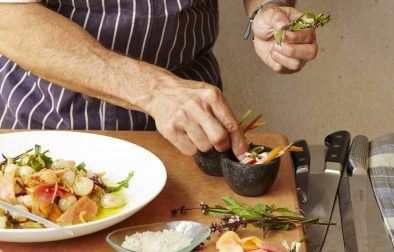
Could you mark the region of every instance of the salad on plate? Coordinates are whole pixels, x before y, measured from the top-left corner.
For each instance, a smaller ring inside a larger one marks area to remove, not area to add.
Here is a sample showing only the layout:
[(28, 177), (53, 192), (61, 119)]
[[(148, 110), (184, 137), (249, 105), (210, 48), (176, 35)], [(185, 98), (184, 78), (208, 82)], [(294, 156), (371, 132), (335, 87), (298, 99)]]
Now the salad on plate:
[[(64, 226), (79, 224), (107, 217), (118, 212), (127, 204), (126, 197), (122, 192), (122, 188), (127, 188), (134, 173), (130, 172), (124, 180), (117, 183), (111, 183), (103, 179), (105, 172), (97, 173), (87, 170), (85, 163), (76, 164), (74, 160), (54, 159), (48, 156), (48, 150), (41, 152), (41, 146), (35, 145), (34, 151), (31, 149), (14, 158), (5, 158), (0, 167), (0, 200), (10, 203), (17, 207)], [(18, 229), (45, 228), (42, 224), (35, 222), (17, 214), (0, 209), (0, 229)]]

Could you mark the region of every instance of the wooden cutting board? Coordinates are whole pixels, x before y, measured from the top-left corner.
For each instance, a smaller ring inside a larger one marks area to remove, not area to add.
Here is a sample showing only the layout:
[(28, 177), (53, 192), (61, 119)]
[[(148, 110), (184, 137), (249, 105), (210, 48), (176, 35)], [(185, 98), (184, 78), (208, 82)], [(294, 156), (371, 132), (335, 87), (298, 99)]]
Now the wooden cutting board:
[[(121, 228), (137, 225), (178, 220), (191, 220), (203, 222), (209, 225), (212, 221), (218, 221), (217, 219), (201, 214), (198, 210), (174, 217), (170, 215), (170, 209), (179, 207), (184, 204), (188, 207), (198, 207), (201, 200), (209, 205), (222, 204), (221, 198), (226, 195), (231, 195), (244, 204), (251, 205), (262, 202), (288, 208), (294, 210), (298, 209), (298, 203), (291, 159), (289, 154), (282, 156), (281, 165), (279, 175), (269, 194), (259, 197), (241, 197), (232, 192), (226, 183), (223, 177), (213, 177), (203, 174), (196, 165), (193, 159), (182, 155), (157, 132), (103, 131), (88, 131), (92, 133), (100, 134), (118, 138), (135, 143), (151, 151), (163, 161), (168, 173), (168, 177), (166, 185), (158, 197), (132, 217), (112, 227), (96, 233), (73, 239), (55, 242), (18, 244), (0, 242), (0, 249), (5, 252), (12, 251), (22, 252), (27, 251), (53, 252), (58, 251), (84, 251), (113, 251), (105, 240), (106, 235), (112, 231)], [(256, 133), (247, 135), (247, 139), (254, 143), (274, 147), (287, 144), (288, 140), (282, 135), (274, 133)], [(280, 246), (282, 240), (286, 240), (290, 243), (295, 240), (300, 240), (304, 237), (303, 230), (299, 228), (291, 231), (280, 231), (270, 232), (265, 240)], [(252, 227), (237, 232), (242, 236), (255, 235), (262, 238), (262, 232)], [(215, 243), (219, 236), (216, 232), (206, 244), (204, 251), (215, 251)], [(2, 134), (10, 131), (1, 130)], [(302, 251), (306, 251), (304, 244)]]

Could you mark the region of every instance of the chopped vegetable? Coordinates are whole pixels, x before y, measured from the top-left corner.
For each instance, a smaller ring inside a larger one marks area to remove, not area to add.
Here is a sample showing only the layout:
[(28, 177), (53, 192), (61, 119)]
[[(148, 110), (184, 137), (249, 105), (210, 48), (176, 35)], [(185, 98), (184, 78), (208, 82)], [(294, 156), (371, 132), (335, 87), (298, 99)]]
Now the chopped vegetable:
[(252, 112), (253, 111), (249, 109), (246, 113), (242, 115), (240, 119), (238, 121), (239, 124), (243, 133), (245, 133), (250, 130), (257, 128), (263, 125), (265, 124), (257, 121), (263, 116), (261, 114), (257, 115), (249, 124), (245, 125), (243, 125), (243, 124), (251, 114)]
[[(0, 200), (8, 202), (20, 208), (62, 225), (72, 225), (94, 220), (94, 219), (107, 217), (98, 214), (98, 209), (111, 208), (118, 208), (127, 204), (126, 199), (122, 197), (121, 189), (129, 187), (129, 182), (134, 173), (132, 171), (126, 179), (120, 182), (113, 187), (108, 187), (108, 192), (118, 192), (116, 193), (107, 193), (103, 190), (107, 188), (104, 184), (102, 178), (105, 173), (95, 173), (88, 170), (83, 162), (76, 166), (75, 161), (71, 160), (58, 159), (53, 161), (48, 155), (48, 150), (43, 152), (40, 145), (35, 145), (34, 149), (29, 150), (13, 158), (7, 158), (3, 155), (5, 159), (0, 165)], [(41, 224), (4, 210), (0, 210), (0, 228), (44, 228)]]
[(289, 146), (280, 146), (273, 149), (272, 151), (268, 152), (264, 152), (264, 147), (260, 146), (258, 146), (253, 149), (249, 152), (246, 152), (245, 155), (247, 156), (244, 160), (240, 161), (240, 163), (245, 164), (266, 164), (275, 159), (280, 157), (282, 155), (288, 151), (294, 151), (298, 152), (304, 150), (300, 147), (292, 146), (292, 144), (287, 145)]
[(81, 163), (76, 166), (77, 170), (87, 172), (86, 168), (86, 164), (83, 162)]

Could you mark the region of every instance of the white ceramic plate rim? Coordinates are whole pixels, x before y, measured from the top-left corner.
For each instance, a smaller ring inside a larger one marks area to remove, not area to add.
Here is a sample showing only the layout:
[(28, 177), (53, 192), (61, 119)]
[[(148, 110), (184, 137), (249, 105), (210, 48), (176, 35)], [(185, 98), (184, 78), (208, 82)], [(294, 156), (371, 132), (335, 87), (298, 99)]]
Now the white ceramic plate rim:
[[(119, 212), (115, 214), (105, 218), (85, 223), (68, 226), (63, 226), (66, 228), (72, 230), (94, 226), (112, 221), (114, 221), (112, 226), (120, 222), (120, 221), (115, 221), (122, 218), (122, 221), (125, 219), (124, 217), (129, 216), (132, 211), (132, 215), (141, 209), (158, 196), (163, 189), (166, 183), (167, 177), (167, 173), (164, 165), (158, 157), (148, 150), (136, 144), (117, 138), (104, 135), (97, 134), (85, 132), (63, 131), (45, 131), (48, 132), (54, 132), (62, 134), (74, 134), (76, 135), (80, 134), (85, 135), (91, 135), (95, 137), (100, 137), (112, 140), (116, 140), (132, 145), (136, 148), (142, 149), (147, 152), (153, 157), (159, 161), (162, 167), (164, 179), (163, 179), (161, 184), (159, 184), (159, 190), (154, 194), (149, 197), (144, 205), (132, 210), (127, 208), (123, 209)], [(0, 233), (24, 233), (28, 232), (35, 233), (62, 232), (52, 228), (39, 228), (37, 229), (0, 229)], [(37, 132), (44, 132), (42, 131), (23, 131), (19, 132), (16, 132), (0, 134), (3, 135), (28, 134), (34, 134)]]

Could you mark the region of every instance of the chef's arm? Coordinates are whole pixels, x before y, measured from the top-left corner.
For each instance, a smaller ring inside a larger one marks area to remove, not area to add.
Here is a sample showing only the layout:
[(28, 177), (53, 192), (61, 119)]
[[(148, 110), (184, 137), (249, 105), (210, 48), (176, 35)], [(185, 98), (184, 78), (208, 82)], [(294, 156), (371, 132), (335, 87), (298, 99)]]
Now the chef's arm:
[(221, 152), (231, 146), (234, 152), (239, 155), (247, 150), (247, 145), (232, 111), (220, 90), (206, 83), (181, 79), (164, 69), (118, 54), (106, 49), (81, 27), (68, 19), (51, 10), (37, 3), (27, 4), (0, 4), (0, 53), (6, 56), (19, 65), (44, 79), (63, 87), (95, 97), (128, 109), (135, 109), (149, 113), (155, 120), (159, 131), (180, 150), (185, 154), (191, 155), (195, 154), (196, 150), (206, 151), (213, 146)]
[[(283, 33), (282, 45), (277, 45), (273, 39), (273, 33), (302, 14), (293, 7), (280, 6), (276, 2), (265, 6), (255, 17), (252, 23), (253, 41), (256, 53), (265, 64), (274, 71), (278, 73), (294, 73), (300, 71), (304, 66), (306, 62), (315, 58), (318, 50), (315, 36), (315, 32), (313, 28), (305, 29), (299, 31), (291, 32), (287, 31)], [(245, 8), (248, 16), (251, 16), (254, 10), (261, 5), (268, 2), (267, 0), (244, 0)], [(282, 0), (280, 1), (291, 6), (296, 2), (293, 0)]]

